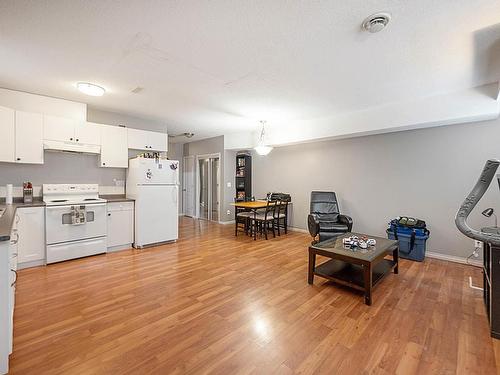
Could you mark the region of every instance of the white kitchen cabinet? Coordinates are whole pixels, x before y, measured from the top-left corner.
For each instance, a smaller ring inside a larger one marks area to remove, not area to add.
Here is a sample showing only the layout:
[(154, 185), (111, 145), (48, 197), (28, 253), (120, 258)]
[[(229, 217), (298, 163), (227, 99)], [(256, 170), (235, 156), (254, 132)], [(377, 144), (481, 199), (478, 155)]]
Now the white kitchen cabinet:
[(168, 135), (164, 133), (154, 132), (148, 132), (149, 134), (149, 145), (151, 150), (158, 151), (167, 152), (168, 148)]
[(25, 112), (21, 111), (15, 111), (15, 161), (19, 163), (24, 163), (43, 164), (43, 118), (42, 114)]
[(43, 118), (44, 123), (43, 126), (43, 139), (48, 140), (53, 140), (57, 141), (70, 142), (74, 141), (75, 129), (78, 122), (76, 120), (55, 116), (48, 115), (44, 115)]
[(128, 154), (127, 133), (127, 129), (122, 127), (103, 125), (101, 128), (101, 147), (100, 166), (103, 167), (128, 168)]
[(0, 144), (0, 162), (15, 162), (15, 111), (12, 109), (4, 107), (0, 107), (0, 127), (1, 131)]
[(128, 128), (128, 148), (133, 149), (139, 150), (154, 151), (166, 152), (168, 148), (168, 135), (165, 133), (155, 132), (136, 129)]
[(84, 123), (80, 123), (76, 125), (75, 130), (75, 138), (78, 143), (90, 144), (95, 145), (101, 145), (101, 126), (102, 125), (90, 122), (86, 122)]
[(71, 119), (56, 116), (44, 115), (44, 129), (43, 140), (52, 140), (64, 142), (70, 142), (82, 144), (86, 144), (99, 145), (101, 142), (101, 128), (99, 124), (88, 122), (81, 122)]
[(107, 205), (107, 243), (108, 251), (113, 250), (113, 248), (118, 249), (125, 248), (131, 245), (134, 241), (134, 202), (109, 202)]
[(45, 207), (23, 207), (17, 209), (17, 214), (19, 218), (19, 221), (17, 225), (17, 231), (19, 236), (18, 247), (18, 261), (20, 268), (43, 264), (45, 261)]

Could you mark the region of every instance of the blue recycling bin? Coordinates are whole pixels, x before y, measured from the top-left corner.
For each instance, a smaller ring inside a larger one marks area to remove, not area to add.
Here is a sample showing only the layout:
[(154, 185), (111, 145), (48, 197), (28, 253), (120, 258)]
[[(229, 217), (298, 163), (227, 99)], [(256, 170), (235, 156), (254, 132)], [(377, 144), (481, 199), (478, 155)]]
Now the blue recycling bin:
[(418, 261), (420, 262), (424, 260), (425, 256), (426, 248), (426, 242), (430, 235), (424, 231), (416, 231), (413, 246), (412, 245), (411, 236), (412, 238), (412, 230), (408, 228), (398, 228), (397, 233), (397, 238), (396, 238), (393, 230), (389, 229), (386, 230), (388, 238), (392, 240), (399, 239), (399, 256), (402, 258)]

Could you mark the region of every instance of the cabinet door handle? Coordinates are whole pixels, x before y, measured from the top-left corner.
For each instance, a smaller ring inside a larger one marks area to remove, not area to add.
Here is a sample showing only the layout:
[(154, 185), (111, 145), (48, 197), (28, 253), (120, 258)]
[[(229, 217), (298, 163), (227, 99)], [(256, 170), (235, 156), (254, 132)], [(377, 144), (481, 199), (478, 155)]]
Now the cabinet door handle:
[(111, 213), (108, 213), (107, 216), (111, 216)]
[(10, 244), (14, 245), (18, 243), (19, 239), (19, 234), (16, 232), (14, 232), (15, 236), (16, 236), (15, 240), (11, 240), (10, 243)]
[(17, 157), (19, 158), (16, 158), (17, 161), (21, 161), (21, 158)]
[(70, 141), (73, 141), (73, 138), (70, 138)]
[(15, 275), (15, 278), (13, 282), (12, 281), (11, 286), (12, 288), (15, 284), (16, 285), (18, 277), (18, 274), (16, 270), (12, 269), (11, 268), (12, 273), (13, 271)]
[(76, 141), (78, 142), (79, 140), (77, 137)]
[(103, 162), (102, 165), (105, 166), (107, 164)]

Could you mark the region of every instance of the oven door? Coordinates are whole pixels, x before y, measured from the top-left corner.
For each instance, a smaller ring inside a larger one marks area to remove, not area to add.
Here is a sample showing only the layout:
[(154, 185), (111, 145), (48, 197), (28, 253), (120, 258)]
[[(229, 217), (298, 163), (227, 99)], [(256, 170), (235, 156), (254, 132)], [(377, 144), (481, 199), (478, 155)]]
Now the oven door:
[(52, 244), (87, 239), (105, 236), (107, 232), (106, 225), (106, 203), (101, 203), (97, 204), (89, 204), (85, 205), (86, 211), (86, 221), (82, 224), (72, 224), (71, 217), (71, 206), (50, 206), (46, 207), (46, 244)]

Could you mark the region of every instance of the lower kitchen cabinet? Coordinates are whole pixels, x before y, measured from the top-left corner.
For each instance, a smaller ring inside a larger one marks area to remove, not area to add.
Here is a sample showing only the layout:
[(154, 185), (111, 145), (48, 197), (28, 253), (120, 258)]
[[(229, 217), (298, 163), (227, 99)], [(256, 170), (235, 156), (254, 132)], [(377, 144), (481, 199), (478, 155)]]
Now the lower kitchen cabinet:
[(32, 266), (40, 265), (45, 263), (45, 207), (25, 207), (23, 208), (18, 208), (16, 212), (17, 230), (18, 241), (17, 245), (18, 261), (19, 268), (24, 268)]
[(107, 204), (107, 243), (108, 251), (118, 250), (130, 247), (134, 241), (134, 202), (127, 201), (129, 202), (111, 202)]

